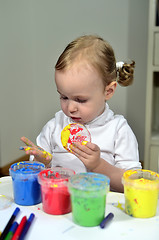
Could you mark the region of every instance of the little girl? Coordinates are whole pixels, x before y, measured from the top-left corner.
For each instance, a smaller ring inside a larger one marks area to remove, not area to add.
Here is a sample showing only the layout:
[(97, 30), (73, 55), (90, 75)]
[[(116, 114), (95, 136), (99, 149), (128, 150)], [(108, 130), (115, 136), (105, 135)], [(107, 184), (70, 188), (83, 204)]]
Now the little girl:
[[(56, 113), (54, 118), (46, 124), (37, 138), (37, 146), (25, 137), (20, 138), (27, 146), (23, 147), (26, 153), (33, 155), (35, 160), (45, 163), (46, 167), (53, 167), (58, 166), (70, 168), (76, 172), (84, 172), (88, 171), (100, 173), (107, 175), (110, 179), (110, 183), (111, 189), (121, 192), (123, 192), (123, 187), (121, 180), (124, 170), (142, 168), (139, 161), (137, 141), (125, 118), (120, 115), (115, 115), (106, 102), (114, 95), (114, 93), (118, 82), (122, 86), (128, 86), (133, 82), (134, 62), (130, 64), (122, 63), (116, 63), (114, 52), (111, 46), (99, 36), (90, 35), (77, 38), (68, 45), (60, 56), (55, 67), (55, 81), (60, 98), (61, 108), (62, 110)], [(80, 143), (74, 143), (72, 149), (72, 153), (67, 152), (63, 147), (61, 141), (61, 132), (65, 126), (74, 122), (85, 125), (91, 135), (91, 141), (84, 145)]]

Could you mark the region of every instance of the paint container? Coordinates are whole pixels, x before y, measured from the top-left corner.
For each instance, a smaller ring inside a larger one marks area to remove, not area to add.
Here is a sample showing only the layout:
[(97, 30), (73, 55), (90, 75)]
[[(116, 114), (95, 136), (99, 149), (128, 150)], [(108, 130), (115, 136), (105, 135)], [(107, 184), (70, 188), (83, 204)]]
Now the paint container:
[(13, 189), (14, 199), (15, 203), (17, 204), (26, 206), (33, 205), (37, 204), (41, 202), (41, 195), (40, 186), (38, 182), (38, 176), (39, 172), (45, 169), (45, 165), (41, 163), (37, 162), (26, 161), (24, 162), (19, 162), (12, 165), (11, 166), (9, 170), (10, 175), (12, 178)]
[(96, 173), (80, 173), (71, 177), (69, 181), (69, 190), (71, 194), (72, 209), (72, 213), (73, 221), (77, 224), (83, 226), (90, 227), (99, 225), (104, 218), (105, 214), (105, 212), (106, 196), (109, 190), (110, 182), (109, 178), (104, 175)]
[(125, 204), (125, 209), (126, 213), (134, 217), (141, 218), (147, 218), (152, 217), (156, 215), (157, 206), (159, 189), (159, 174), (155, 172), (148, 170), (128, 170), (123, 174), (122, 183), (124, 184)]
[(49, 213), (47, 214), (60, 215), (65, 214), (71, 212), (71, 205), (70, 194), (68, 190), (68, 178), (76, 173), (72, 170), (66, 168), (56, 167), (54, 168), (47, 169), (39, 173), (38, 178), (38, 180), (41, 186), (42, 201), (43, 207), (44, 212)]

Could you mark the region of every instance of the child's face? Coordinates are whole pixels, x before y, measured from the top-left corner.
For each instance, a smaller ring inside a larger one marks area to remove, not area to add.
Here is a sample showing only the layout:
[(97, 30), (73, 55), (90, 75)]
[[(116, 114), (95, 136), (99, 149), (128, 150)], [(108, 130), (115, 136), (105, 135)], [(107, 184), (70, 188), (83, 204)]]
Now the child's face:
[(87, 62), (81, 61), (83, 62), (77, 62), (73, 64), (70, 68), (64, 71), (56, 70), (55, 73), (55, 79), (57, 90), (60, 95), (60, 99), (61, 107), (64, 113), (74, 121), (78, 123), (85, 124), (91, 121), (104, 112), (105, 107), (106, 95), (106, 91), (103, 83), (97, 71), (93, 70), (95, 69), (86, 63)]

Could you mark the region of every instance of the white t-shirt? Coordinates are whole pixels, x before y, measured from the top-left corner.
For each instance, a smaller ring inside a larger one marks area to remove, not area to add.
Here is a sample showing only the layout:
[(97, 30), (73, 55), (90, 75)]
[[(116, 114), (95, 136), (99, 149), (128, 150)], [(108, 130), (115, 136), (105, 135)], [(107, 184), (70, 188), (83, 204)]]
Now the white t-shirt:
[[(101, 151), (101, 157), (106, 161), (115, 166), (126, 170), (130, 169), (134, 169), (141, 168), (141, 163), (139, 162), (138, 145), (137, 141), (135, 136), (124, 117), (120, 115), (115, 115), (109, 108), (108, 104), (106, 104), (105, 111), (99, 116), (91, 122), (85, 125), (89, 131), (91, 135), (91, 142), (97, 144)], [(86, 172), (87, 170), (84, 164), (75, 156), (63, 148), (61, 141), (61, 132), (65, 126), (73, 122), (73, 121), (64, 114), (62, 110), (55, 114), (55, 117), (48, 122), (43, 128), (41, 132), (37, 138), (37, 145), (41, 147), (53, 155), (53, 158), (51, 164), (52, 167), (59, 166), (73, 169), (76, 173), (81, 172)]]

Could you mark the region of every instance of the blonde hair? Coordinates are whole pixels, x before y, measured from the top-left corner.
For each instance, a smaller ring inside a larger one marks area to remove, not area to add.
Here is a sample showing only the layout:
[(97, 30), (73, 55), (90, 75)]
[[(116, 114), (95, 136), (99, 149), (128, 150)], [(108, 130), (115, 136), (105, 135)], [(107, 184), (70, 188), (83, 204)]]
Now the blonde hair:
[(104, 85), (105, 86), (112, 82), (117, 80), (118, 83), (122, 86), (127, 86), (133, 83), (133, 75), (134, 71), (135, 63), (133, 60), (131, 64), (124, 63), (122, 67), (118, 69), (116, 67), (116, 61), (114, 51), (110, 44), (100, 37), (95, 35), (86, 35), (80, 37), (69, 43), (60, 56), (57, 61), (57, 62), (54, 69), (64, 71), (67, 69), (73, 64), (75, 60), (79, 59), (86, 60), (91, 66), (95, 68), (100, 75), (103, 81)]

